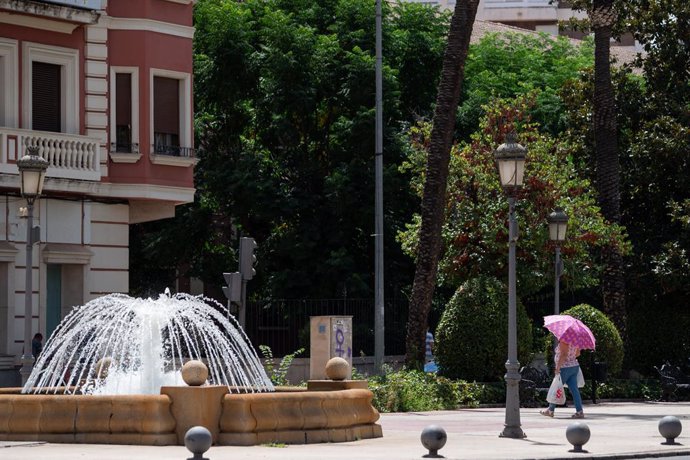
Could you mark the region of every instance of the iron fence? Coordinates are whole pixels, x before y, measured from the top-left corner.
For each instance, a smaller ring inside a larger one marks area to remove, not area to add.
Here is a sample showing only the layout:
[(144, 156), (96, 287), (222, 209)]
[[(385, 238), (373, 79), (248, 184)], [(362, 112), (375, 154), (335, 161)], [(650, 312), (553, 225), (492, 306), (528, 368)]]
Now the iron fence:
[[(254, 346), (263, 345), (269, 346), (276, 357), (281, 357), (294, 352), (303, 347), (305, 351), (299, 357), (309, 357), (310, 316), (352, 316), (353, 333), (352, 342), (354, 356), (374, 356), (375, 314), (374, 299), (272, 299), (247, 303), (245, 332)], [(385, 355), (404, 354), (408, 305), (405, 299), (393, 299), (385, 303)]]

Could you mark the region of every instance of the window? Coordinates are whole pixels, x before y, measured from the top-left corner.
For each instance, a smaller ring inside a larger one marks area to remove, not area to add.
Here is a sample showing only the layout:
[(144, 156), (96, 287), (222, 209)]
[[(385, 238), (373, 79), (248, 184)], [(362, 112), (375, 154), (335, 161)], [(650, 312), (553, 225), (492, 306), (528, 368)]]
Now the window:
[(115, 107), (116, 113), (115, 127), (116, 133), (115, 138), (116, 145), (115, 152), (132, 152), (132, 103), (131, 74), (121, 73), (116, 73), (116, 80)]
[(79, 51), (74, 49), (23, 42), (23, 74), (26, 80), (22, 90), (23, 100), (23, 112), (24, 128), (31, 129), (53, 131), (75, 134), (79, 134)]
[(187, 73), (152, 68), (150, 78), (150, 126), (152, 150), (150, 158), (153, 163), (183, 166), (188, 166), (195, 163), (192, 134), (191, 75)]
[(35, 61), (32, 64), (32, 128), (41, 131), (60, 132), (62, 128), (61, 76), (61, 66), (54, 64)]
[(0, 38), (0, 126), (7, 127), (17, 127), (18, 113), (18, 67), (17, 69), (18, 49), (17, 42), (14, 40)]
[(109, 92), (110, 102), (110, 158), (117, 163), (135, 163), (141, 156), (139, 152), (139, 75), (137, 67), (121, 67), (111, 66), (110, 71), (110, 88)]
[(160, 154), (179, 155), (180, 139), (180, 104), (179, 97), (180, 93), (179, 89), (180, 83), (177, 79), (156, 76), (154, 79), (154, 139), (155, 153)]

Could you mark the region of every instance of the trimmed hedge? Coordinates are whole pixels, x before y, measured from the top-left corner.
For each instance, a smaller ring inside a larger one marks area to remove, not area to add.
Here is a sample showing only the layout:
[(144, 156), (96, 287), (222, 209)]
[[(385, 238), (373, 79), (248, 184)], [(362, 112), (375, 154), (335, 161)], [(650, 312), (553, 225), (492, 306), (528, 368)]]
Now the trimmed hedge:
[(572, 316), (580, 320), (589, 327), (596, 339), (596, 351), (583, 350), (578, 360), (582, 367), (586, 378), (589, 378), (586, 371), (590, 369), (593, 356), (596, 361), (606, 361), (609, 375), (614, 376), (621, 372), (624, 354), (623, 342), (619, 333), (612, 321), (602, 312), (594, 307), (587, 304), (581, 304), (573, 307), (561, 313)]
[[(495, 278), (482, 276), (467, 281), (459, 288), (446, 306), (437, 330), (435, 340), (435, 357), (441, 374), (449, 378), (473, 381), (501, 381), (506, 371), (508, 323), (508, 295), (506, 286)], [(532, 350), (532, 326), (523, 305), (518, 301), (517, 307), (518, 329), (518, 360), (522, 363), (526, 363)]]

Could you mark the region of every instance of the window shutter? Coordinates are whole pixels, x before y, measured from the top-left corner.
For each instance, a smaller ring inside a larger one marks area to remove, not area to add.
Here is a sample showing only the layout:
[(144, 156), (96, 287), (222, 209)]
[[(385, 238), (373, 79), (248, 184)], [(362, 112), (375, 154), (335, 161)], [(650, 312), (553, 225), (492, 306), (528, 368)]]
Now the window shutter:
[(36, 130), (56, 132), (61, 132), (62, 125), (61, 120), (62, 107), (61, 106), (61, 65), (33, 61), (32, 66), (32, 128)]
[(179, 137), (179, 80), (162, 77), (154, 77), (154, 131), (157, 133), (168, 134), (172, 134)]
[(116, 76), (116, 125), (131, 125), (131, 78), (131, 74), (126, 74), (118, 73)]

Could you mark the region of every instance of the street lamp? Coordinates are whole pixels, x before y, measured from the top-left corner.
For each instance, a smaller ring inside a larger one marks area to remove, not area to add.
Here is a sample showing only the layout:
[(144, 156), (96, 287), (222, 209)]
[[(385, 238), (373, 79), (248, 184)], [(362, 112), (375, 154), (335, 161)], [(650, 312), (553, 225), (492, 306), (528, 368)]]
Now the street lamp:
[(505, 143), (499, 146), (494, 152), (494, 156), (503, 189), (508, 197), (509, 205), (509, 277), (508, 356), (505, 366), (507, 371), (505, 375), (506, 385), (506, 404), (505, 425), (500, 437), (521, 438), (527, 437), (521, 428), (520, 417), (519, 384), (521, 377), (519, 370), (520, 365), (517, 359), (517, 318), (516, 295), (516, 242), (518, 238), (518, 230), (515, 215), (515, 203), (517, 192), (522, 188), (527, 149), (518, 143), (516, 133), (511, 132), (506, 135)]
[(562, 263), (560, 256), (560, 245), (565, 239), (568, 221), (568, 217), (561, 207), (557, 207), (547, 218), (550, 239), (555, 243), (555, 281), (554, 314), (560, 314), (560, 300), (559, 296), (560, 288), (560, 279), (563, 270)]
[(22, 377), (22, 386), (26, 383), (33, 369), (34, 359), (32, 352), (32, 286), (33, 244), (39, 241), (39, 227), (33, 227), (33, 207), (35, 200), (41, 195), (46, 170), (49, 164), (45, 159), (38, 155), (38, 147), (27, 147), (28, 153), (16, 162), (20, 173), (21, 194), (27, 201), (27, 220), (25, 280), (24, 345), (24, 353), (22, 357), (22, 366), (20, 370)]

